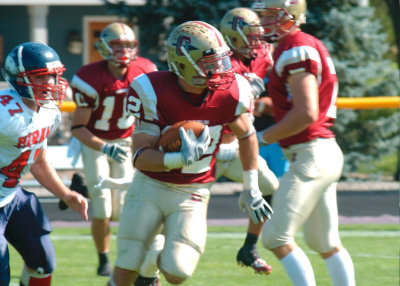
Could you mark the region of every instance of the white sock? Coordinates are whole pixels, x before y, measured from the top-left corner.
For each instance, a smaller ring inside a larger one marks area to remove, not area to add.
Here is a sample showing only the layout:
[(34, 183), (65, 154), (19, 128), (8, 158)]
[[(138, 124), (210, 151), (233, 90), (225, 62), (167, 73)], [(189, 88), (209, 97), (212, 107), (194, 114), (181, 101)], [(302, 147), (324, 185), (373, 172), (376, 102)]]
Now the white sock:
[(158, 273), (158, 269), (157, 260), (159, 254), (162, 250), (164, 246), (165, 240), (165, 239), (164, 235), (159, 234), (157, 235), (156, 235), (148, 250), (139, 272), (141, 276), (149, 278), (152, 277), (156, 277)]
[(342, 248), (341, 250), (328, 258), (324, 260), (329, 274), (334, 286), (356, 286), (355, 280), (354, 267), (351, 257), (346, 249)]
[(315, 286), (316, 284), (314, 275), (312, 267), (310, 262), (308, 258), (301, 248), (297, 247), (290, 253), (281, 259), (280, 261), (294, 286)]

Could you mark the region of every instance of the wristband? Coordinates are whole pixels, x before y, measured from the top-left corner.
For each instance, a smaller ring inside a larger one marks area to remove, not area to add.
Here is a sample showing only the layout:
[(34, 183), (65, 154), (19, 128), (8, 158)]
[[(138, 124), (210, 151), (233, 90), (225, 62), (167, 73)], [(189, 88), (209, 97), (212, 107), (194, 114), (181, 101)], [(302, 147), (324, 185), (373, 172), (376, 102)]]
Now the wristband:
[(258, 181), (258, 171), (254, 169), (252, 170), (243, 171), (243, 186), (244, 190), (259, 190)]
[(75, 129), (81, 128), (87, 126), (83, 124), (78, 124), (80, 125), (75, 125), (70, 128), (71, 131)]
[(249, 138), (252, 134), (256, 132), (256, 130), (254, 126), (252, 125), (251, 124), (249, 131), (244, 135), (240, 137), (238, 137), (238, 140), (241, 140)]
[(184, 163), (184, 161), (180, 152), (166, 152), (163, 159), (164, 163), (164, 165), (167, 169), (171, 170), (172, 169), (177, 169), (183, 167)]
[(143, 152), (144, 151), (149, 148), (149, 146), (146, 146), (139, 148), (134, 154), (132, 157), (133, 165), (135, 168), (136, 161), (137, 159)]

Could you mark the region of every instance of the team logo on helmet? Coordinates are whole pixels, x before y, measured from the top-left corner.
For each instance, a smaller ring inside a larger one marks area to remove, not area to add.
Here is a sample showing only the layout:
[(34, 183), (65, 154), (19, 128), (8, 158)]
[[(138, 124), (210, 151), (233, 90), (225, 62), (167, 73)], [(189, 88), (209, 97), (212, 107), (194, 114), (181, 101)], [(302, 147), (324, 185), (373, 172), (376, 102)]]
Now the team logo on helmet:
[(227, 22), (232, 24), (232, 30), (236, 30), (235, 31), (239, 30), (238, 28), (242, 29), (246, 26), (248, 26), (248, 24), (244, 19), (243, 17), (235, 16), (234, 18), (233, 16), (232, 22)]
[(6, 59), (5, 66), (6, 70), (8, 70), (10, 74), (17, 75), (19, 71), (17, 65), (15, 61), (12, 57), (7, 57)]
[(191, 45), (191, 38), (187, 36), (183, 35), (184, 36), (179, 36), (177, 40), (177, 43), (172, 44), (175, 46), (176, 46), (176, 51), (177, 55), (182, 56), (184, 55), (182, 51), (181, 47), (184, 47), (188, 52), (196, 50), (198, 50), (195, 46)]

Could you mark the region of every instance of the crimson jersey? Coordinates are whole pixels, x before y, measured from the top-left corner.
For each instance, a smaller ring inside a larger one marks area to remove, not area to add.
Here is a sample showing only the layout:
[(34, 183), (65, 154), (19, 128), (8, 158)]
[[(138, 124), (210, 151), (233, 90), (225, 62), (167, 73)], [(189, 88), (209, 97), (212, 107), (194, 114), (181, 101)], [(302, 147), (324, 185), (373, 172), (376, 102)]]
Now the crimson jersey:
[[(242, 75), (247, 79), (250, 74), (254, 74), (262, 80), (266, 77), (267, 69), (271, 65), (272, 61), (272, 57), (268, 50), (267, 43), (261, 47), (263, 48), (258, 49), (256, 53), (257, 57), (248, 60), (244, 63), (237, 58), (233, 53), (230, 58), (232, 67), (235, 67), (235, 72)], [(228, 126), (225, 126), (223, 132), (224, 133), (232, 133)]]
[(87, 107), (93, 109), (91, 117), (86, 127), (95, 135), (100, 138), (110, 140), (129, 137), (134, 129), (134, 118), (130, 114), (126, 112), (126, 96), (128, 91), (129, 85), (134, 78), (143, 73), (155, 71), (157, 68), (150, 60), (140, 57), (136, 57), (136, 59), (130, 63), (127, 74), (123, 80), (116, 79), (110, 72), (107, 67), (107, 61), (104, 60), (83, 66), (74, 76), (71, 82), (74, 94), (74, 101), (78, 107)]
[(335, 136), (329, 128), (333, 125), (333, 122), (336, 117), (336, 103), (338, 88), (338, 82), (334, 66), (329, 54), (322, 42), (314, 37), (300, 31), (282, 40), (274, 52), (274, 67), (270, 74), (268, 85), (268, 92), (273, 102), (273, 107), (274, 117), (276, 122), (280, 121), (292, 107), (292, 97), (287, 84), (287, 77), (298, 72), (307, 72), (315, 75), (319, 86), (319, 118), (306, 129), (299, 133), (281, 140), (279, 142), (282, 147), (287, 147), (291, 145), (309, 141), (318, 138), (330, 138)]
[(153, 123), (159, 126), (161, 131), (177, 122), (184, 120), (193, 120), (202, 122), (209, 126), (211, 141), (209, 148), (200, 160), (189, 166), (174, 170), (162, 172), (151, 172), (141, 171), (151, 178), (161, 181), (178, 184), (205, 183), (213, 181), (215, 172), (215, 155), (219, 146), (222, 128), (224, 124), (232, 122), (238, 115), (249, 112), (251, 107), (251, 89), (246, 79), (239, 75), (235, 75), (236, 79), (228, 90), (208, 91), (203, 101), (197, 106), (191, 104), (187, 99), (194, 95), (183, 93), (177, 82), (177, 76), (171, 72), (167, 71), (163, 71), (140, 75), (132, 82), (128, 98), (128, 111), (141, 120)]
[(272, 57), (268, 50), (267, 44), (266, 44), (256, 51), (257, 56), (255, 58), (246, 60), (245, 62), (240, 61), (235, 55), (231, 55), (231, 65), (235, 68), (235, 72), (247, 77), (247, 74), (252, 74), (250, 73), (256, 74), (259, 78), (264, 79), (266, 76), (268, 67), (272, 64)]

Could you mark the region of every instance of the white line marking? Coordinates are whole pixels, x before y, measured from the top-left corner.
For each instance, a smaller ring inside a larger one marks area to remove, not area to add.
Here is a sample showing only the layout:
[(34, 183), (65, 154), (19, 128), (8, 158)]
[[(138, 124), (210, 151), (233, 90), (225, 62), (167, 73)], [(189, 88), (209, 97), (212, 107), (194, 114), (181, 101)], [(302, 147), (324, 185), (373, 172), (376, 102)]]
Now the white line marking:
[[(343, 237), (400, 237), (400, 232), (398, 231), (358, 231), (347, 230), (343, 231), (340, 231), (340, 236)], [(209, 237), (218, 238), (243, 238), (245, 237), (245, 233), (235, 232), (209, 232), (208, 235)], [(300, 232), (295, 236), (302, 236), (303, 234), (304, 233)]]
[[(399, 231), (358, 231), (346, 230), (340, 232), (341, 237), (399, 237)], [(209, 232), (208, 235), (209, 238), (220, 239), (234, 238), (235, 239), (242, 239), (245, 237), (245, 233), (237, 232)], [(92, 235), (55, 235), (51, 234), (50, 236), (52, 240), (56, 241), (71, 240), (76, 240), (74, 241), (82, 240), (87, 241), (92, 240)], [(365, 257), (370, 258), (370, 257), (386, 259), (398, 259), (398, 255), (380, 255), (365, 253), (351, 253), (351, 257)], [(310, 255), (319, 255), (315, 252), (310, 250), (305, 250), (306, 253)], [(114, 241), (116, 238), (115, 234), (111, 237)], [(302, 233), (301, 232), (296, 235), (301, 237)]]
[[(358, 231), (346, 230), (344, 231), (340, 231), (340, 236), (343, 237), (400, 237), (399, 231)], [(209, 232), (207, 237), (220, 239), (233, 238), (244, 238), (246, 233), (238, 232)], [(59, 235), (51, 234), (50, 236), (52, 240), (91, 240), (93, 236), (89, 235)], [(295, 236), (302, 236), (302, 232), (300, 232)], [(111, 236), (113, 239), (117, 239), (115, 234)]]

